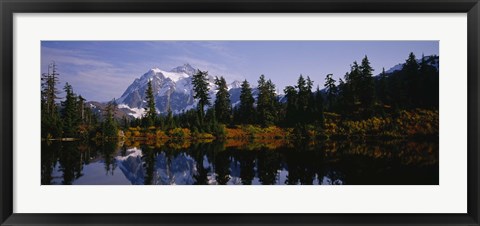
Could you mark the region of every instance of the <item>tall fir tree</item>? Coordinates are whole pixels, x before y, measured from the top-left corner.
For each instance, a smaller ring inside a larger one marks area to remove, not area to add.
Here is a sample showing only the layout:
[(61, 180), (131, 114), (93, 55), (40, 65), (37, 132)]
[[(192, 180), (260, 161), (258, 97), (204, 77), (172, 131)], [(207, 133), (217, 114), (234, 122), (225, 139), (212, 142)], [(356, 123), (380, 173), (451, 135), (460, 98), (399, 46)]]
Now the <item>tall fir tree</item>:
[(78, 115), (77, 97), (73, 91), (72, 86), (67, 82), (64, 87), (64, 90), (66, 94), (65, 100), (61, 102), (62, 107), (61, 114), (62, 112), (63, 130), (63, 136), (66, 137), (71, 138), (76, 136), (76, 134), (80, 120), (79, 113)]
[(268, 126), (274, 124), (275, 120), (276, 112), (275, 113), (276, 107), (276, 99), (275, 86), (271, 80), (266, 80), (264, 75), (261, 75), (258, 81), (258, 90), (259, 92), (257, 100), (257, 105), (258, 123), (263, 126)]
[(361, 103), (364, 110), (371, 110), (375, 100), (375, 90), (373, 77), (373, 73), (374, 69), (371, 66), (367, 56), (365, 54), (365, 56), (362, 60), (360, 67), (359, 65), (360, 75), (360, 79), (358, 93), (359, 91), (359, 99)]
[[(327, 74), (326, 79), (325, 77), (325, 82), (324, 86), (326, 91), (327, 107), (328, 110), (332, 109), (333, 104), (335, 101), (335, 97), (336, 97), (338, 92), (337, 87), (335, 84), (336, 82), (333, 78), (333, 74)], [(317, 92), (319, 92), (318, 89)]]
[(226, 124), (230, 122), (231, 110), (230, 98), (230, 94), (228, 91), (228, 89), (226, 81), (222, 75), (220, 78), (216, 77), (215, 80), (215, 86), (216, 84), (218, 90), (216, 94), (216, 97), (214, 105), (215, 110), (216, 118), (218, 122)]
[(387, 104), (389, 101), (388, 102), (387, 84), (387, 76), (384, 68), (382, 68), (382, 71), (380, 75), (379, 76), (378, 89), (376, 93), (377, 96), (379, 101), (383, 104)]
[(252, 94), (252, 90), (247, 80), (244, 80), (241, 85), (240, 102), (239, 109), (238, 109), (240, 116), (239, 115), (240, 120), (239, 120), (241, 123), (248, 124), (254, 123), (254, 117), (255, 113), (254, 104), (255, 100)]
[(311, 117), (312, 111), (311, 113), (312, 94), (312, 90), (313, 82), (307, 75), (307, 79), (304, 79), (302, 75), (300, 75), (297, 81), (297, 85), (296, 88), (298, 89), (297, 102), (297, 106), (298, 108), (296, 117), (298, 122), (304, 124), (310, 121), (311, 121)]
[(203, 71), (197, 70), (197, 73), (194, 74), (192, 78), (192, 82), (194, 93), (194, 98), (198, 99), (198, 111), (199, 115), (200, 123), (203, 123), (205, 112), (205, 106), (209, 106), (210, 104), (210, 98), (208, 94), (209, 90), (208, 85), (208, 73), (207, 71)]
[(118, 129), (116, 121), (114, 117), (117, 105), (115, 99), (111, 100), (113, 101), (108, 102), (108, 103), (105, 109), (104, 115), (104, 119), (102, 123), (102, 131), (103, 137), (109, 139), (113, 139), (117, 138), (117, 133)]
[(296, 89), (292, 86), (286, 86), (284, 90), (285, 96), (287, 100), (286, 106), (285, 121), (286, 125), (288, 126), (292, 126), (298, 121), (297, 114), (298, 109), (297, 100), (297, 96), (298, 94)]
[(322, 93), (320, 90), (319, 86), (318, 85), (314, 95), (312, 95), (314, 99), (313, 102), (312, 107), (313, 105), (313, 112), (312, 119), (315, 125), (320, 128), (320, 129), (324, 127), (324, 103)]
[(355, 106), (359, 100), (359, 92), (361, 84), (361, 73), (357, 61), (354, 61), (352, 65), (351, 64), (351, 69), (349, 73), (346, 74), (345, 81), (348, 85), (348, 87), (350, 94), (349, 98), (350, 96), (351, 105)]
[(405, 73), (405, 83), (404, 81), (405, 86), (404, 89), (406, 90), (407, 102), (407, 106), (411, 108), (416, 106), (418, 103), (419, 98), (421, 98), (419, 92), (419, 88), (417, 85), (419, 82), (419, 68), (420, 66), (417, 61), (416, 57), (413, 52), (411, 52), (408, 57), (406, 61), (402, 70), (403, 73)]
[(149, 80), (146, 91), (146, 106), (145, 110), (146, 112), (144, 117), (145, 119), (145, 126), (148, 127), (153, 126), (156, 120), (157, 112), (156, 113), (155, 101), (153, 91), (152, 82), (153, 81)]
[(59, 98), (58, 97), (59, 92), (57, 89), (57, 85), (59, 81), (59, 75), (56, 68), (56, 64), (54, 62), (48, 66), (48, 72), (42, 74), (41, 79), (41, 136), (44, 138), (56, 138), (61, 136), (62, 124), (58, 110), (56, 102)]

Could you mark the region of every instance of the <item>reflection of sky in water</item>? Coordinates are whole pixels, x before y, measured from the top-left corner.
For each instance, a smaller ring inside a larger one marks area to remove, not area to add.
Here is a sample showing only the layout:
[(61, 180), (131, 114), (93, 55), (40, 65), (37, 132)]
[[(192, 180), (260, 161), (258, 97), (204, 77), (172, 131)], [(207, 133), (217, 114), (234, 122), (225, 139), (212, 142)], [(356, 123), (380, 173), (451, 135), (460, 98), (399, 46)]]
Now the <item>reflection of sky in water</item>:
[[(116, 156), (114, 160), (116, 167), (111, 167), (107, 173), (105, 162), (101, 160), (87, 164), (83, 164), (83, 169), (80, 177), (73, 181), (73, 185), (104, 185), (108, 184), (123, 185), (143, 185), (145, 182), (145, 170), (142, 150), (138, 148), (132, 148), (126, 150), (125, 156)], [(158, 185), (182, 185), (195, 184), (196, 181), (195, 176), (199, 174), (197, 167), (202, 167), (207, 173), (207, 183), (212, 185), (217, 183), (214, 164), (204, 155), (202, 159), (202, 163), (197, 165), (196, 161), (189, 155), (185, 153), (179, 153), (175, 156), (167, 156), (165, 152), (160, 152), (155, 157), (155, 166), (151, 183)], [(230, 157), (228, 167), (228, 185), (242, 185), (241, 170), (241, 162), (232, 157)], [(331, 179), (328, 174), (338, 177), (337, 172), (331, 172), (319, 178), (317, 174), (313, 179), (313, 184), (320, 184), (324, 185), (333, 184), (343, 184), (342, 179)], [(63, 178), (63, 174), (60, 164), (57, 163), (52, 173), (52, 184), (62, 184)], [(284, 168), (276, 170), (275, 183), (280, 185), (285, 184), (288, 179), (288, 170)], [(255, 175), (251, 181), (252, 185), (262, 185), (261, 181), (258, 176), (258, 169), (256, 160), (253, 169)]]
[(193, 144), (186, 148), (172, 148), (167, 145), (156, 147), (144, 145), (130, 148), (117, 144), (93, 144), (60, 142), (49, 145), (42, 143), (42, 185), (50, 184), (99, 185), (121, 185), (126, 184), (141, 185), (146, 184), (167, 185), (200, 184), (213, 185), (220, 184), (235, 185), (250, 184), (254, 185), (269, 184), (283, 185), (288, 184), (340, 185), (344, 184), (357, 185), (430, 185), (438, 184), (439, 175), (438, 168), (438, 144), (431, 142), (400, 142), (374, 144), (337, 142), (332, 144), (315, 146), (301, 151), (292, 147), (285, 146), (272, 148), (254, 147), (250, 149), (226, 146), (222, 143), (205, 143)]
[(106, 172), (105, 168), (105, 164), (102, 160), (98, 162), (92, 163), (85, 165), (83, 169), (82, 176), (73, 182), (74, 185), (96, 185), (107, 184), (126, 185), (131, 184), (125, 174), (117, 167), (112, 171)]

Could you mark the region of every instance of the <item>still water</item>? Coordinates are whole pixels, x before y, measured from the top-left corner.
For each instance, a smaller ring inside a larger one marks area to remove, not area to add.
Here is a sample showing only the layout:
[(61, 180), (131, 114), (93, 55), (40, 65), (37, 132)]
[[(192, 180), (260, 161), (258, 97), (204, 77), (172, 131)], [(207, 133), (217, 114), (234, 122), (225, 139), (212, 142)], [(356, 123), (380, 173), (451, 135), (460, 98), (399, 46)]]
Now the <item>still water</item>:
[(153, 143), (138, 142), (105, 142), (101, 143), (69, 142), (42, 142), (41, 185), (212, 185), (350, 185), (432, 185), (439, 184), (438, 142), (398, 141), (379, 142), (357, 141), (359, 142), (324, 141), (316, 143), (308, 142), (289, 143), (277, 140), (252, 142), (233, 140), (219, 142), (193, 143), (182, 141), (165, 141)]

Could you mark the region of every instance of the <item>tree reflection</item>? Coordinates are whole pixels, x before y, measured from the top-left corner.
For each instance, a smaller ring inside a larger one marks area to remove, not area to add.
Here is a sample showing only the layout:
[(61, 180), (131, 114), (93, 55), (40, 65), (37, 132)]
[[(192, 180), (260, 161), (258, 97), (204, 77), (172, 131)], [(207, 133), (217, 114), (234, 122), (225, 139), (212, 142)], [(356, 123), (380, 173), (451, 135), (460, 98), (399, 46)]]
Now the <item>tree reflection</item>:
[(77, 147), (78, 144), (75, 142), (64, 142), (59, 151), (59, 158), (58, 160), (60, 164), (59, 171), (63, 172), (63, 179), (62, 184), (67, 185), (71, 185), (74, 180), (82, 176), (82, 172), (83, 166), (82, 160), (80, 152)]
[(280, 167), (280, 160), (278, 152), (266, 150), (264, 149), (258, 152), (258, 173), (259, 181), (264, 185), (271, 185), (276, 183), (277, 179), (277, 171)]
[(113, 175), (114, 171), (117, 166), (117, 162), (115, 160), (115, 155), (117, 148), (117, 142), (115, 141), (105, 141), (101, 143), (101, 152), (104, 160), (106, 173), (107, 174), (111, 173), (109, 174)]
[(52, 174), (54, 170), (55, 166), (57, 162), (57, 152), (62, 149), (61, 148), (61, 143), (59, 142), (42, 142), (41, 147), (41, 184), (44, 185), (48, 185), (52, 183)]
[(221, 185), (225, 185), (230, 179), (230, 168), (229, 170), (230, 162), (229, 153), (225, 151), (216, 154), (215, 161), (215, 172), (217, 176), (216, 179), (217, 183)]
[(195, 144), (190, 146), (189, 152), (193, 157), (195, 161), (197, 173), (194, 175), (195, 185), (207, 185), (209, 180), (208, 179), (208, 174), (209, 170), (211, 170), (209, 165), (205, 166), (204, 162), (208, 162), (208, 158), (204, 150), (198, 147), (199, 145), (200, 144)]
[[(140, 141), (125, 143), (129, 145), (118, 146), (116, 142), (87, 143), (71, 142), (42, 142), (41, 169), (41, 185), (56, 184), (72, 184), (86, 172), (90, 174), (98, 172), (94, 170), (84, 171), (91, 163), (103, 163), (107, 177), (112, 175), (119, 164), (122, 172), (133, 184), (194, 184), (198, 185), (238, 183), (249, 185), (258, 182), (265, 185), (276, 184), (438, 184), (439, 177), (438, 162), (438, 143), (432, 142), (397, 141), (327, 141), (313, 143), (302, 142), (280, 145), (266, 145), (264, 140), (261, 144), (245, 144), (251, 141), (235, 142), (213, 142), (209, 143), (189, 142), (178, 142), (174, 144), (167, 142), (153, 146), (144, 144)], [(97, 185), (103, 181), (95, 181)], [(97, 166), (92, 164), (93, 169)]]
[(156, 160), (155, 156), (155, 152), (152, 146), (147, 145), (143, 145), (141, 149), (143, 154), (142, 159), (145, 173), (144, 184), (147, 185), (151, 185), (153, 182), (154, 173), (155, 169), (155, 160)]
[(255, 157), (252, 152), (240, 153), (242, 152), (237, 152), (236, 158), (239, 160), (240, 164), (240, 174), (241, 180), (243, 185), (248, 185), (252, 184), (252, 181), (255, 175), (255, 169), (254, 171), (255, 163)]

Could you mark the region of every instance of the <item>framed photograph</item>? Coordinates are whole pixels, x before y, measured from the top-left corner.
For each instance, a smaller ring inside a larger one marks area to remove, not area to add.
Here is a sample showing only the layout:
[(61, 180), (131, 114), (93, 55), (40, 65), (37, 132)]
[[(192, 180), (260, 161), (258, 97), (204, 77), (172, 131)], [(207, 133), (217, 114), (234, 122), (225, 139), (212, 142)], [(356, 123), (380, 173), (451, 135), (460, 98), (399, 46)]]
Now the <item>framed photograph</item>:
[(478, 0), (372, 1), (214, 1), (19, 1), (0, 1), (2, 19), (1, 36), (1, 165), (1, 225), (108, 225), (187, 225), (212, 224), (273, 225), (389, 224), (406, 225), (479, 225), (478, 153), (479, 21), (480, 6)]

